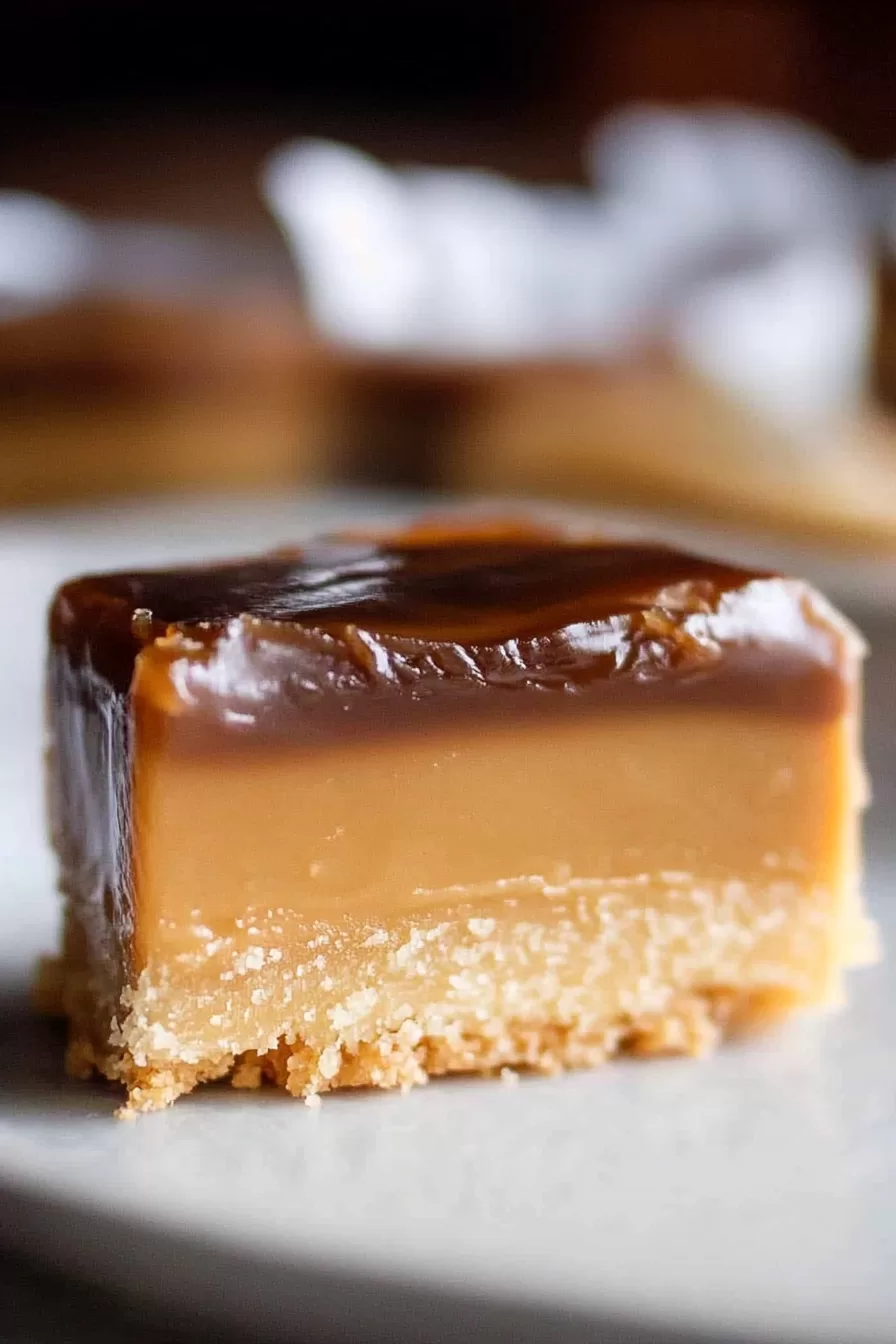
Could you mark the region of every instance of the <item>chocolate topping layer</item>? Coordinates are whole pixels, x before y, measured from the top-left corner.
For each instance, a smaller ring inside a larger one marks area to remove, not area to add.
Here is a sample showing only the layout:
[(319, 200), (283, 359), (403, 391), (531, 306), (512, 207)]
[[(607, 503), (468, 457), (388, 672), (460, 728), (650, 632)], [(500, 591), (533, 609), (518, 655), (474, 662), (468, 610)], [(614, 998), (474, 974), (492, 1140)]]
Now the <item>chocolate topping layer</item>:
[(324, 542), (243, 562), (188, 569), (115, 574), (76, 581), (62, 592), (74, 602), (97, 600), (105, 605), (110, 618), (129, 621), (135, 610), (151, 611), (154, 623), (194, 632), (197, 625), (221, 631), (231, 619), (244, 614), (260, 621), (290, 623), (323, 628), (351, 624), (384, 633), (400, 633), (423, 639), (491, 642), (552, 632), (567, 620), (594, 621), (669, 601), (678, 612), (713, 610), (725, 594), (760, 576), (658, 546), (576, 544), (563, 541), (476, 542), (425, 546)]
[[(416, 724), (458, 704), (508, 715), (605, 700), (738, 697), (801, 714), (835, 714), (840, 708), (843, 641), (850, 636), (816, 595), (799, 583), (710, 561), (657, 545), (578, 541), (535, 530), (413, 534), (380, 544), (335, 539), (238, 563), (82, 578), (62, 587), (51, 611), (51, 641), (66, 650), (70, 671), (88, 668), (123, 696), (139, 678), (142, 696), (182, 724), (213, 721), (236, 737), (276, 738), (284, 733), (318, 741), (337, 730)], [(484, 690), (541, 695), (482, 696)]]

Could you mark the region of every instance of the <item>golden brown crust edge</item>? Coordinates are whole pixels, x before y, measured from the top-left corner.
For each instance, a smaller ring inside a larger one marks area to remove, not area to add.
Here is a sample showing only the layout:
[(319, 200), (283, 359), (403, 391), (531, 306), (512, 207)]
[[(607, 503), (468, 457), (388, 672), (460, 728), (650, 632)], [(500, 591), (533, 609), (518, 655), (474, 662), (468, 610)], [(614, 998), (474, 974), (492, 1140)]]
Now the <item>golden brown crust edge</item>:
[(546, 1074), (593, 1067), (619, 1056), (704, 1055), (728, 1036), (759, 1030), (793, 1013), (799, 998), (787, 989), (733, 990), (715, 988), (677, 995), (663, 1012), (635, 1017), (622, 1016), (598, 1028), (554, 1021), (505, 1022), (499, 1034), (465, 1034), (458, 1042), (426, 1037), (413, 1018), (351, 1051), (335, 1045), (314, 1051), (299, 1038), (279, 1041), (276, 1048), (261, 1054), (253, 1050), (194, 1063), (170, 1062), (139, 1067), (127, 1050), (98, 1045), (91, 1023), (69, 1011), (69, 1040), (65, 1067), (70, 1076), (84, 1079), (94, 1072), (126, 1087), (127, 1097), (119, 1116), (162, 1109), (203, 1083), (227, 1078), (234, 1088), (253, 1089), (269, 1083), (314, 1106), (323, 1092), (347, 1088), (407, 1089), (446, 1074), (499, 1075), (513, 1081), (517, 1071)]

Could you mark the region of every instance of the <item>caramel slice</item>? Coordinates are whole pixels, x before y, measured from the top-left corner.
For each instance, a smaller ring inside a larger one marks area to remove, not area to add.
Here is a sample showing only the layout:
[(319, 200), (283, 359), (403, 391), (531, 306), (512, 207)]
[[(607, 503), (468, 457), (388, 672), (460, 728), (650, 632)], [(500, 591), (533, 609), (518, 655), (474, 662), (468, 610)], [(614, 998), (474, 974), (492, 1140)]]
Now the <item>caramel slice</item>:
[(424, 528), (388, 541), (331, 540), (224, 566), (84, 578), (64, 585), (51, 607), (48, 683), (52, 828), (66, 904), (61, 986), (70, 1028), (69, 1068), (123, 1081), (133, 1109), (157, 1108), (209, 1078), (252, 1087), (267, 1077), (307, 1100), (340, 1085), (410, 1086), (436, 1073), (592, 1065), (621, 1050), (699, 1052), (726, 1030), (839, 999), (843, 969), (868, 955), (872, 939), (858, 899), (858, 820), (863, 797), (857, 714), (861, 644), (851, 628), (812, 590), (798, 581), (733, 568), (656, 546), (574, 540), (544, 528), (456, 526)]

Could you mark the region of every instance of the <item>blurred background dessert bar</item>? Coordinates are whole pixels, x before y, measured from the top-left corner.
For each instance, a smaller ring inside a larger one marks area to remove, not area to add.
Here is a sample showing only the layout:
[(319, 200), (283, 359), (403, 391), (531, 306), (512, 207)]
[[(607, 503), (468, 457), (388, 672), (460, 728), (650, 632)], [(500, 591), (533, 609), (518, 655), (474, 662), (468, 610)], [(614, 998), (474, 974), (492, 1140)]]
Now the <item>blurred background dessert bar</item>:
[(896, 171), (887, 40), (896, 23), (808, 0), (575, 0), (567, 5), (388, 0), (372, 9), (352, 0), (329, 7), (265, 5), (262, 20), (244, 5), (138, 1), (124, 14), (97, 0), (39, 0), (0, 17), (9, 70), (0, 98), (6, 133), (0, 146), (0, 505), (201, 489), (297, 490), (320, 483), (393, 485), (553, 497), (814, 540), (863, 554), (896, 553)]
[(93, 220), (30, 193), (5, 191), (0, 199), (0, 500), (38, 502), (98, 494), (166, 490), (207, 485), (287, 485), (311, 469), (307, 428), (313, 417), (311, 342), (280, 251), (232, 236), (163, 224)]
[(267, 195), (293, 246), (310, 314), (341, 372), (334, 438), (349, 448), (341, 469), (406, 484), (541, 494), (731, 518), (755, 526), (821, 535), (849, 545), (892, 548), (896, 518), (896, 444), (888, 417), (870, 401), (875, 327), (874, 179), (826, 138), (790, 120), (719, 110), (687, 113), (641, 108), (614, 115), (592, 136), (593, 188), (523, 188), (493, 173), (416, 169), (395, 172), (346, 147), (308, 140), (278, 153), (264, 176)]

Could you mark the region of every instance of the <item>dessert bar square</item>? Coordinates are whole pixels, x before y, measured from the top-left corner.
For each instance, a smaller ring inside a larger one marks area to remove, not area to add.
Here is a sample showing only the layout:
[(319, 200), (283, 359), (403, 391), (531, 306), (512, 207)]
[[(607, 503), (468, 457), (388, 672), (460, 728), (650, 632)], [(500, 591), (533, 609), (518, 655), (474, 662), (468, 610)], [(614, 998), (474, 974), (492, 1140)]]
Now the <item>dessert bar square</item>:
[(865, 793), (857, 740), (861, 642), (845, 621), (806, 584), (641, 543), (576, 538), (538, 526), (476, 528), (453, 522), (376, 541), (338, 537), (232, 564), (79, 578), (60, 588), (51, 607), (48, 673), (50, 810), (66, 914), (58, 983), (70, 1026), (69, 1069), (122, 1081), (133, 1109), (155, 1109), (211, 1078), (251, 1087), (266, 1078), (306, 1099), (342, 1086), (406, 1087), (436, 1074), (593, 1065), (618, 1052), (699, 1052), (728, 1030), (839, 999), (844, 969), (868, 954), (871, 934), (858, 897), (859, 814)]

